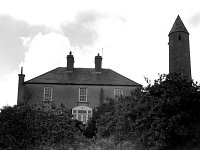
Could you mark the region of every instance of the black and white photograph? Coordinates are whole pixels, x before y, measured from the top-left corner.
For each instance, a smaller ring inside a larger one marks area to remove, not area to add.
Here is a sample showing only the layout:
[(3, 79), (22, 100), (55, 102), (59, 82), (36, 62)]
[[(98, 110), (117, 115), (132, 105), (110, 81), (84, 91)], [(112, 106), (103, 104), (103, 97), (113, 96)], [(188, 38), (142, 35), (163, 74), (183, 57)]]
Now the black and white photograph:
[(152, 0), (72, 0), (0, 0), (0, 137), (0, 150), (15, 150), (200, 150), (200, 144), (200, 31), (200, 2), (196, 0), (170, 0), (166, 1)]

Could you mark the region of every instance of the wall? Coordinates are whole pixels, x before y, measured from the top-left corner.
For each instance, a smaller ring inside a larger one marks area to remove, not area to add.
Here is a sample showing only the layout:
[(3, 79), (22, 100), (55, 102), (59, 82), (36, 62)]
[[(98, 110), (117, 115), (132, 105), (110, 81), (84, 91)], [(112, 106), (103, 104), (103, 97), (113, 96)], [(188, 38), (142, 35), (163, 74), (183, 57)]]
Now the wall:
[(190, 55), (189, 37), (189, 34), (184, 32), (174, 32), (169, 35), (169, 73), (179, 73), (183, 75), (183, 76), (187, 76), (190, 80), (191, 78), (191, 72)]
[(28, 99), (28, 103), (37, 104), (42, 104), (43, 101), (44, 87), (52, 87), (53, 89), (53, 101), (57, 106), (61, 104), (62, 103), (68, 108), (70, 109), (78, 105), (79, 97), (79, 88), (87, 88), (87, 94), (88, 106), (92, 108), (93, 108), (99, 105), (100, 103), (100, 97), (103, 97), (104, 99), (109, 97), (112, 98), (114, 97), (114, 90), (115, 88), (119, 88), (123, 89), (123, 95), (130, 95), (130, 92), (136, 88), (137, 87), (125, 86), (94, 86), (88, 85), (90, 86), (78, 85), (54, 85), (36, 84), (26, 84), (25, 87), (25, 98)]

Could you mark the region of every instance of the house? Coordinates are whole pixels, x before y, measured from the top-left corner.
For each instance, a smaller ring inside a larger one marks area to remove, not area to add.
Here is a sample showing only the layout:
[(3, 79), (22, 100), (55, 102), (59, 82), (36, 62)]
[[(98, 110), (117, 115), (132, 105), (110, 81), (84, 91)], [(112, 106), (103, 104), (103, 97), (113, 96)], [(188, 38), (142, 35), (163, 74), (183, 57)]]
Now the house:
[(18, 94), (17, 105), (25, 104), (47, 105), (54, 102), (54, 105), (59, 106), (60, 104), (64, 105), (67, 109), (72, 109), (72, 113), (75, 118), (82, 121), (86, 123), (87, 119), (92, 116), (92, 110), (97, 106), (104, 102), (105, 98), (117, 98), (121, 96), (130, 95), (130, 92), (141, 86), (141, 85), (110, 69), (106, 69), (102, 68), (102, 57), (98, 54), (95, 58), (95, 68), (74, 68), (74, 57), (71, 52), (67, 57), (67, 67), (59, 67), (27, 81), (24, 81), (25, 76), (23, 73), (23, 69), (19, 75)]
[[(87, 119), (92, 116), (92, 110), (104, 102), (105, 98), (116, 98), (123, 96), (129, 95), (131, 91), (141, 86), (141, 85), (110, 69), (106, 69), (102, 68), (102, 57), (98, 54), (95, 58), (95, 68), (74, 68), (74, 57), (71, 52), (67, 57), (67, 67), (59, 67), (30, 80), (24, 81), (25, 76), (22, 71), (19, 75), (18, 94), (17, 104), (32, 104), (45, 106), (52, 107), (53, 103), (55, 108), (60, 105), (64, 106), (68, 109), (71, 109), (73, 114), (74, 118), (82, 121), (86, 124)], [(190, 48), (189, 45), (189, 34), (182, 21), (179, 15), (171, 28), (169, 35), (169, 73), (179, 73), (191, 80)]]

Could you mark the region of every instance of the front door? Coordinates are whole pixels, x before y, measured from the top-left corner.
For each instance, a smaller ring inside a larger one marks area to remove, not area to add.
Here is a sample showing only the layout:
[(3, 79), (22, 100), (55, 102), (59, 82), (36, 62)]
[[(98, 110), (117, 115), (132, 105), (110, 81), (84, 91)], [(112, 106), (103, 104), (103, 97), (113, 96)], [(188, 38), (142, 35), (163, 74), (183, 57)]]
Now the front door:
[(76, 106), (78, 107), (74, 107), (72, 110), (72, 112), (73, 118), (83, 122), (83, 124), (86, 124), (88, 120), (92, 115), (92, 108), (85, 106)]

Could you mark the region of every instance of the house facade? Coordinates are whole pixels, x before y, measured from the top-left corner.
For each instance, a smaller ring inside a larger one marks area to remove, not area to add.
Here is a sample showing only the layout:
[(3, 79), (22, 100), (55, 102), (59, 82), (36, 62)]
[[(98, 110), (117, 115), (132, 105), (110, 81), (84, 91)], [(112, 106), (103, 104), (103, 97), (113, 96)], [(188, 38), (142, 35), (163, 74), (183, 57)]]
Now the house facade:
[(130, 95), (130, 92), (141, 86), (141, 85), (110, 69), (106, 69), (102, 68), (102, 57), (98, 54), (95, 58), (95, 68), (74, 68), (74, 57), (71, 52), (67, 57), (67, 67), (59, 67), (50, 71), (30, 80), (26, 81), (24, 80), (25, 76), (22, 71), (19, 75), (18, 94), (17, 105), (25, 104), (44, 105), (54, 104), (57, 108), (57, 106), (64, 105), (67, 109), (71, 109), (73, 114), (74, 118), (83, 121), (84, 124), (92, 115), (92, 110), (104, 102), (106, 98), (118, 98), (122, 96)]

